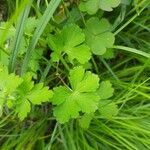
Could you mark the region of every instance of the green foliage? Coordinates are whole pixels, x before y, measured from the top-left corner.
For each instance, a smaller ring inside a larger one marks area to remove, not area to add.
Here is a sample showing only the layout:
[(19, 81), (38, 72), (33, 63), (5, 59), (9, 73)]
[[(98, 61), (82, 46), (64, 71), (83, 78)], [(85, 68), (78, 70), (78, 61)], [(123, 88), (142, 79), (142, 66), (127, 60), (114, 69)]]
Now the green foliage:
[(98, 91), (97, 91), (101, 99), (108, 99), (113, 96), (114, 90), (111, 83), (109, 82), (111, 81), (102, 81), (100, 84)]
[(11, 39), (12, 39), (12, 38), (14, 35), (16, 30), (15, 29), (12, 25), (8, 28), (7, 27), (7, 22), (0, 22), (0, 35), (2, 35), (7, 31), (9, 31), (6, 37), (6, 40)]
[(7, 68), (2, 65), (0, 67), (0, 101), (1, 113), (2, 115), (2, 111), (3, 107), (7, 101), (8, 100), (12, 100), (16, 97), (14, 97), (14, 93), (17, 87), (21, 84), (22, 81), (23, 80), (14, 74), (8, 74), (8, 72)]
[(94, 113), (90, 113), (92, 114), (85, 114), (80, 118), (79, 122), (80, 126), (84, 129), (88, 129), (92, 120), (94, 116)]
[(120, 4), (120, 0), (110, 0), (104, 1), (106, 0), (100, 0), (99, 5), (100, 8), (105, 11), (111, 11), (114, 10), (112, 9), (116, 7)]
[(18, 115), (18, 117), (22, 120), (26, 117), (27, 117), (28, 112), (30, 112), (31, 108), (31, 104), (36, 105), (41, 105), (43, 101), (44, 102), (48, 102), (51, 97), (52, 99), (53, 94), (54, 93), (47, 88), (49, 87), (44, 87), (42, 83), (36, 84), (31, 80), (32, 78), (33, 77), (29, 74), (27, 74), (22, 78), (13, 74), (14, 73), (9, 74), (7, 68), (3, 66), (1, 66), (0, 69), (0, 95), (1, 99), (0, 104), (1, 110), (5, 105), (9, 107), (9, 108), (13, 108)]
[(104, 0), (83, 0), (83, 2), (81, 2), (79, 7), (81, 11), (86, 12), (91, 15), (95, 14), (98, 10), (99, 9), (106, 11), (111, 11), (120, 4), (120, 0), (106, 0), (108, 1)]
[[(0, 149), (19, 149), (53, 149), (69, 149), (80, 149), (94, 150), (103, 149), (125, 149), (129, 150), (134, 149), (150, 149), (149, 140), (149, 105), (149, 60), (150, 56), (148, 52), (149, 46), (149, 14), (149, 0), (72, 0), (33, 1), (25, 0), (21, 2), (13, 0), (14, 5), (16, 9), (10, 18), (5, 22), (0, 22), (0, 65), (0, 105), (0, 132), (1, 142)], [(28, 2), (32, 3), (31, 10), (30, 7), (25, 7)], [(0, 7), (0, 18), (1, 16), (1, 5)], [(17, 117), (21, 120), (19, 123)]]
[(89, 46), (91, 50), (94, 53), (92, 54), (99, 55), (103, 55), (106, 51), (107, 48), (111, 48), (113, 46), (115, 39), (114, 35), (113, 34), (110, 30), (111, 30), (111, 27), (108, 21), (107, 20), (107, 19), (102, 18), (100, 21), (97, 17), (93, 17), (88, 20), (87, 19), (85, 32), (86, 38), (86, 42)]
[(111, 118), (117, 115), (119, 110), (118, 111), (118, 106), (113, 102), (110, 100), (104, 100), (106, 101), (101, 101), (99, 107), (99, 111), (102, 116), (107, 119), (113, 119)]
[[(16, 30), (16, 26), (10, 26), (10, 28), (6, 29), (7, 22), (2, 22), (0, 25), (0, 35), (4, 34), (6, 30), (10, 30), (9, 31), (6, 37), (3, 49), (0, 48), (0, 61), (3, 65), (7, 66), (9, 63), (9, 56), (11, 53), (12, 46), (13, 44), (13, 40), (15, 36)], [(26, 19), (25, 29), (24, 30), (24, 35), (20, 38), (22, 38), (20, 42), (19, 50), (17, 56), (20, 58), (22, 58), (26, 51), (27, 46), (28, 48), (30, 38), (31, 38), (33, 31), (34, 31), (38, 21), (39, 20), (34, 18), (36, 17), (30, 17)], [(39, 61), (41, 58), (43, 52), (39, 49), (37, 50), (35, 50), (31, 58), (31, 60), (28, 67), (28, 70), (34, 72), (32, 73), (36, 76), (34, 73), (38, 70), (39, 70)]]
[(38, 21), (39, 20), (34, 17), (29, 17), (28, 19), (27, 17), (25, 28), (25, 33), (30, 34), (33, 32), (37, 25)]
[(54, 108), (54, 115), (56, 118), (60, 123), (64, 123), (68, 121), (72, 118), (76, 118), (79, 116), (79, 112), (90, 114), (90, 113), (95, 112), (98, 108), (98, 104), (100, 99), (96, 91), (99, 86), (99, 80), (98, 76), (94, 74), (89, 71), (85, 72), (85, 70), (83, 67), (79, 66), (80, 67), (76, 67), (70, 71), (69, 80), (71, 85), (71, 89), (67, 87), (63, 86), (61, 86), (54, 88), (54, 95), (52, 99), (52, 101), (53, 105), (57, 105)]
[[(110, 119), (114, 116), (117, 115), (118, 111), (117, 105), (113, 102), (111, 100), (107, 100), (113, 96), (113, 94), (114, 90), (111, 83), (109, 82), (111, 81), (102, 81), (99, 86), (99, 87), (96, 92), (97, 92), (98, 96), (99, 94), (100, 100), (98, 106), (98, 110), (102, 116), (106, 119)], [(79, 121), (80, 126), (85, 129), (89, 128), (91, 122), (94, 116), (94, 113), (90, 113), (92, 114), (86, 114), (81, 117)]]
[(61, 32), (53, 36), (52, 34), (48, 39), (49, 45), (51, 49), (52, 47), (53, 52), (51, 56), (53, 61), (57, 61), (60, 59), (60, 55), (63, 54), (67, 54), (68, 58), (71, 61), (69, 62), (73, 62), (74, 59), (78, 61), (79, 63), (83, 64), (87, 62), (91, 57), (90, 49), (89, 48), (85, 43), (85, 36), (81, 29), (76, 25), (74, 24), (70, 24), (66, 26), (65, 26)]
[(114, 90), (111, 83), (109, 82), (111, 81), (102, 81), (97, 92), (101, 99), (101, 101), (99, 103), (99, 111), (103, 117), (107, 119), (111, 119), (112, 117), (117, 115), (118, 111), (118, 107), (113, 101), (109, 100), (107, 99), (109, 99), (113, 96)]
[[(35, 85), (31, 79), (32, 76), (29, 74), (28, 74), (23, 77), (23, 81), (21, 85), (18, 88), (17, 94), (19, 95), (17, 99), (15, 104), (16, 106), (16, 113), (18, 113), (18, 117), (22, 120), (26, 117), (28, 112), (30, 112), (31, 106), (31, 104), (36, 105), (40, 105), (44, 102), (48, 102), (51, 97), (52, 99), (53, 94), (54, 93), (47, 88), (49, 87), (45, 87), (44, 88), (43, 83), (36, 84)], [(22, 111), (23, 110), (25, 111)]]

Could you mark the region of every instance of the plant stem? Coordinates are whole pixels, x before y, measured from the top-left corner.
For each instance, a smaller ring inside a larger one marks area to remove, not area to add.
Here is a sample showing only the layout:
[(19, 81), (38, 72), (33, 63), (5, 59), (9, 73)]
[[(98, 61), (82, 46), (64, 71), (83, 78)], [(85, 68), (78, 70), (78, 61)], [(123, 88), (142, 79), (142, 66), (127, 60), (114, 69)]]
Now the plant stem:
[(69, 66), (61, 55), (60, 54), (60, 59), (62, 63), (67, 70), (68, 72), (70, 69), (70, 67)]
[(94, 57), (92, 57), (92, 61), (95, 68), (97, 74), (99, 75), (99, 72), (98, 67), (94, 59)]

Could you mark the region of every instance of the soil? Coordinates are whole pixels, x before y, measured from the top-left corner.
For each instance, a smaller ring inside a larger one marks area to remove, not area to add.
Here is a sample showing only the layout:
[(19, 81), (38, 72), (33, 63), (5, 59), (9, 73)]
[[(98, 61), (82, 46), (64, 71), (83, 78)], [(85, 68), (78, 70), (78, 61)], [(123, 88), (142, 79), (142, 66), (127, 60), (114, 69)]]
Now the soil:
[(8, 8), (7, 10), (7, 5), (6, 0), (0, 0), (0, 21), (5, 20), (6, 20), (7, 16), (7, 15), (8, 11), (7, 13)]

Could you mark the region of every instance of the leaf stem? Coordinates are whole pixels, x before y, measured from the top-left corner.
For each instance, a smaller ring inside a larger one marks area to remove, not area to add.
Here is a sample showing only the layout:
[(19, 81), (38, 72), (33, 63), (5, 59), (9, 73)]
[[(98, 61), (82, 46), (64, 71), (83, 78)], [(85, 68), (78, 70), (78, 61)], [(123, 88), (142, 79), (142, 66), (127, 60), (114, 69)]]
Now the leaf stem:
[(99, 72), (98, 67), (93, 56), (92, 55), (92, 59), (91, 59), (95, 68), (97, 74), (99, 75)]
[(49, 63), (48, 64), (45, 69), (41, 77), (40, 82), (44, 82), (46, 77), (47, 76), (50, 69), (52, 65), (53, 64)]
[(62, 63), (67, 70), (68, 71), (70, 71), (70, 67), (69, 66), (61, 55), (59, 56), (61, 57), (59, 57)]

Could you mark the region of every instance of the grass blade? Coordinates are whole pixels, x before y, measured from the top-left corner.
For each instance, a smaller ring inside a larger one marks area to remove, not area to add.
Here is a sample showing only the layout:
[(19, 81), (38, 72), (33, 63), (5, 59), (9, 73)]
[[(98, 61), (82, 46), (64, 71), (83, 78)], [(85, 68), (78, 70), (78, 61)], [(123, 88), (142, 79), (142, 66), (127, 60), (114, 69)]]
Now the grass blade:
[(20, 16), (19, 21), (17, 23), (16, 35), (15, 36), (13, 46), (11, 52), (9, 64), (9, 72), (14, 72), (15, 65), (16, 61), (16, 59), (19, 49), (21, 41), (23, 34), (24, 29), (26, 20), (28, 16), (30, 10), (31, 4), (32, 3), (28, 4), (27, 4), (24, 9)]
[(150, 58), (150, 54), (147, 53), (142, 51), (138, 50), (137, 49), (124, 46), (120, 46), (116, 45), (118, 46), (114, 46), (111, 48), (123, 50), (129, 52), (130, 52), (143, 56), (147, 58)]
[(21, 74), (22, 75), (26, 72), (28, 64), (30, 60), (30, 58), (35, 47), (38, 41), (38, 40), (43, 32), (47, 24), (53, 15), (53, 14), (58, 6), (60, 4), (61, 0), (51, 0), (41, 19), (39, 19), (38, 25), (29, 44), (29, 46), (26, 53), (23, 63), (22, 67)]

